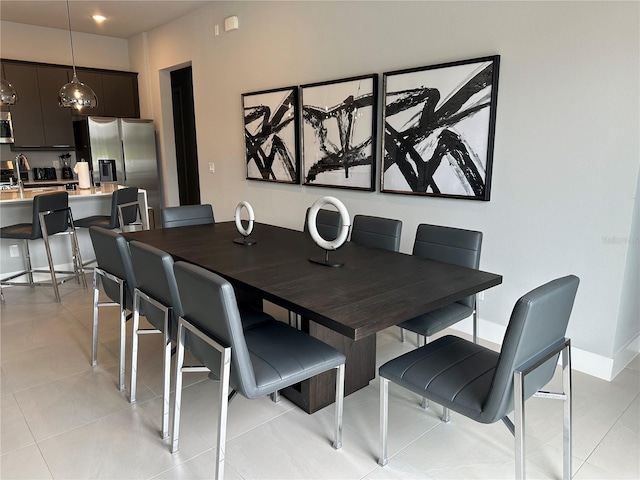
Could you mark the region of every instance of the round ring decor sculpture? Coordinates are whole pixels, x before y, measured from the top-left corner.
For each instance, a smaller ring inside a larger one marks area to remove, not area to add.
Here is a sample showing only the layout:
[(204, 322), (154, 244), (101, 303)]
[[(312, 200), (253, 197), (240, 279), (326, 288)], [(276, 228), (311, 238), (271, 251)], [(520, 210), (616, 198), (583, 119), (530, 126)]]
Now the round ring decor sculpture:
[[(253, 209), (249, 203), (245, 201), (241, 201), (237, 206), (235, 210), (235, 215), (234, 215), (236, 227), (238, 231), (243, 237), (232, 240), (235, 243), (247, 246), (253, 245), (257, 242), (248, 238), (253, 230), (255, 218)], [(247, 228), (245, 229), (242, 223), (241, 214), (243, 208), (247, 210), (249, 219)]]
[[(334, 267), (339, 267), (343, 265), (342, 263), (331, 263), (329, 260), (329, 251), (336, 250), (342, 246), (347, 239), (351, 225), (348, 211), (343, 203), (335, 197), (327, 196), (320, 198), (313, 203), (309, 211), (308, 220), (308, 230), (311, 237), (318, 246), (326, 251), (324, 260), (317, 260), (310, 258), (311, 262)], [(342, 225), (337, 237), (333, 240), (326, 240), (319, 234), (316, 223), (318, 212), (325, 205), (331, 205), (335, 207), (340, 215)]]

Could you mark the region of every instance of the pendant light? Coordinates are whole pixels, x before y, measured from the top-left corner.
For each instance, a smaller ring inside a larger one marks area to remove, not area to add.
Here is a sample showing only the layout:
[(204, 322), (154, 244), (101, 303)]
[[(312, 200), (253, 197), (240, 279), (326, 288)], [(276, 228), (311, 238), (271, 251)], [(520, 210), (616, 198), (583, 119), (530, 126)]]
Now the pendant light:
[(97, 97), (93, 90), (87, 85), (81, 83), (78, 79), (76, 72), (71, 26), (69, 6), (69, 0), (66, 0), (70, 41), (72, 58), (73, 72), (73, 77), (70, 83), (65, 84), (60, 90), (59, 95), (59, 104), (61, 107), (74, 108), (79, 110), (86, 107), (93, 108), (97, 106)]
[(0, 105), (12, 105), (18, 102), (18, 97), (15, 88), (7, 81), (3, 78), (0, 78)]

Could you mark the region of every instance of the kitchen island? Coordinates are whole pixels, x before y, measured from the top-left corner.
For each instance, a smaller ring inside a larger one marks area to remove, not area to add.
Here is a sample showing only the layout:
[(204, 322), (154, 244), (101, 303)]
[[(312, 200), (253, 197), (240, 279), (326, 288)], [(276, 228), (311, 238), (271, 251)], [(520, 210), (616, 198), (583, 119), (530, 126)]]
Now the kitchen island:
[[(50, 187), (23, 189), (22, 197), (17, 188), (9, 190), (0, 190), (0, 227), (21, 223), (31, 223), (33, 198), (37, 195), (59, 191), (65, 191), (65, 187)], [(99, 187), (87, 189), (66, 190), (69, 195), (69, 202), (74, 220), (95, 215), (111, 215), (111, 198), (114, 191), (123, 187), (113, 184), (103, 184)], [(4, 277), (11, 273), (23, 270), (24, 263), (22, 246), (18, 248), (20, 257), (11, 257), (10, 246), (22, 243), (15, 240), (2, 239), (0, 246), (0, 276)], [(71, 264), (70, 250), (68, 246), (69, 239), (65, 236), (51, 239), (52, 254), (56, 265), (64, 266)], [(30, 249), (31, 261), (34, 268), (47, 268), (47, 262), (42, 240), (30, 242)], [(76, 231), (84, 264), (95, 257), (87, 229), (80, 228)], [(139, 190), (138, 199), (141, 206), (142, 222), (146, 229), (149, 225), (149, 216), (146, 190)]]

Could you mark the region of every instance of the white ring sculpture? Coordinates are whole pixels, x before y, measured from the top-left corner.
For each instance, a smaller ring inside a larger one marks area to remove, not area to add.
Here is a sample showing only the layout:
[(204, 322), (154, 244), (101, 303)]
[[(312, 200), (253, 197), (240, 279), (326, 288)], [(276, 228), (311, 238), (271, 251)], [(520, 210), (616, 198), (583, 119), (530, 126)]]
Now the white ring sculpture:
[[(250, 204), (245, 201), (241, 201), (237, 206), (235, 210), (235, 221), (238, 232), (244, 237), (248, 237), (251, 233), (253, 229), (255, 218), (254, 212)], [(247, 210), (249, 217), (249, 221), (247, 229), (244, 228), (242, 224), (241, 215), (240, 215), (243, 207)]]
[[(341, 201), (334, 197), (328, 196), (320, 198), (313, 203), (310, 209), (308, 217), (308, 229), (312, 238), (317, 245), (325, 250), (336, 250), (342, 246), (347, 239), (350, 227), (350, 220), (348, 212), (345, 206)], [(324, 239), (319, 233), (317, 229), (316, 220), (317, 215), (322, 206), (329, 204), (333, 205), (338, 211), (341, 217), (342, 227), (336, 239), (329, 241)]]

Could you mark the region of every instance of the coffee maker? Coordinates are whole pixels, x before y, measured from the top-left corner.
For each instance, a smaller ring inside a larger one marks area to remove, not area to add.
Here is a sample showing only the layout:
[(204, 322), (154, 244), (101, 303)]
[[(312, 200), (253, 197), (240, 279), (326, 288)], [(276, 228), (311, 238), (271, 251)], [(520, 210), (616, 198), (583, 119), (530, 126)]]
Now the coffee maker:
[(62, 165), (61, 172), (61, 178), (65, 180), (69, 180), (73, 179), (73, 174), (72, 170), (70, 166), (70, 160), (71, 155), (68, 153), (59, 156)]

